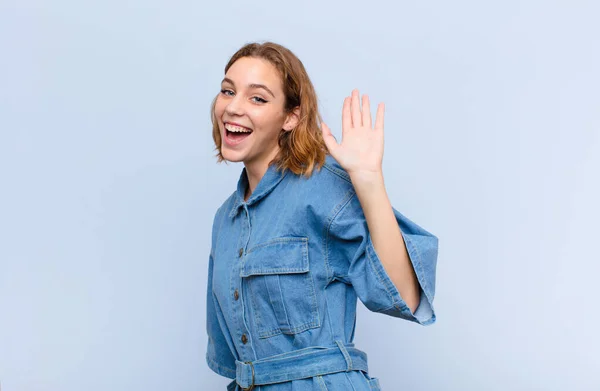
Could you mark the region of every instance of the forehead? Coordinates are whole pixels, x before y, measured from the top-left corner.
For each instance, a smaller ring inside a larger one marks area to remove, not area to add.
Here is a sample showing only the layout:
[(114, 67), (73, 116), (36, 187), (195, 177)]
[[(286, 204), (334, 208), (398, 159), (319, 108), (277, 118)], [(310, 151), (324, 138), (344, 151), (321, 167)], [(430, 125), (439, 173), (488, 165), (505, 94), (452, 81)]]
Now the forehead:
[(233, 81), (236, 85), (236, 87), (241, 87), (252, 84), (263, 84), (267, 86), (271, 89), (282, 89), (282, 81), (279, 72), (275, 66), (268, 61), (261, 58), (247, 57), (243, 57), (234, 62), (227, 72), (225, 76)]

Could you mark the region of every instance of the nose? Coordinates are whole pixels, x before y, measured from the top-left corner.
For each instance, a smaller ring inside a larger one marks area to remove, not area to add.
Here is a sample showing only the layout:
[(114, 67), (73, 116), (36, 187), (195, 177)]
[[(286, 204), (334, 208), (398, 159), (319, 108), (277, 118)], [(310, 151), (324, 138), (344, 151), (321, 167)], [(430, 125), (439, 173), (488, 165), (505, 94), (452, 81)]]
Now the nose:
[(239, 99), (237, 95), (230, 100), (229, 104), (225, 107), (225, 111), (227, 115), (234, 116), (239, 116), (243, 115), (243, 108), (242, 104)]

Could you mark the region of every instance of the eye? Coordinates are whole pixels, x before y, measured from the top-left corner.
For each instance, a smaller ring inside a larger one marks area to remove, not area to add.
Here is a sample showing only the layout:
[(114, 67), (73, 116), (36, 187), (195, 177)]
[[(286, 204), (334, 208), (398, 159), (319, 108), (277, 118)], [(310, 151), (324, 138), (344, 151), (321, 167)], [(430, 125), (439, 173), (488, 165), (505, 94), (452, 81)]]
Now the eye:
[(266, 103), (268, 102), (264, 99), (259, 97), (253, 97), (254, 102), (259, 103)]
[(222, 89), (221, 92), (223, 95), (232, 96), (234, 95), (234, 92), (230, 90), (226, 89)]

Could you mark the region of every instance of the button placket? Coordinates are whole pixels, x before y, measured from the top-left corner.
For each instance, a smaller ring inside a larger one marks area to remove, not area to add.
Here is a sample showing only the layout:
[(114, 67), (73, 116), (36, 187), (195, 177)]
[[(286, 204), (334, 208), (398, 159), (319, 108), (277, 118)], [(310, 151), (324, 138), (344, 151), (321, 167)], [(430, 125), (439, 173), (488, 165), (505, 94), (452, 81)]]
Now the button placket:
[(234, 263), (232, 280), (234, 281), (234, 290), (232, 295), (233, 299), (233, 306), (237, 320), (239, 337), (238, 341), (241, 341), (240, 350), (240, 354), (242, 357), (252, 357), (252, 347), (249, 343), (250, 339), (249, 331), (246, 325), (247, 310), (244, 306), (244, 300), (241, 300), (243, 292), (241, 272), (243, 265), (243, 258), (245, 254), (245, 249), (249, 239), (250, 231), (250, 223), (249, 212), (245, 204), (243, 208), (245, 213), (242, 214), (242, 228), (240, 234), (239, 248), (236, 253), (238, 259)]

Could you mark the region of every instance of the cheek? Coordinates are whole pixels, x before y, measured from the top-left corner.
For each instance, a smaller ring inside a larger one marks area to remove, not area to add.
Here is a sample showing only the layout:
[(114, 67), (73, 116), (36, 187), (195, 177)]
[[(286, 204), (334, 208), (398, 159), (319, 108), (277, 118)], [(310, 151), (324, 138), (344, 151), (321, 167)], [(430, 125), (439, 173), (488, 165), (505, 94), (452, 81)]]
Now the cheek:
[(280, 112), (272, 110), (266, 110), (263, 108), (257, 108), (248, 111), (247, 113), (249, 118), (255, 127), (260, 128), (267, 130), (278, 130), (282, 127), (284, 117)]
[(222, 99), (218, 98), (217, 99), (214, 109), (214, 114), (218, 120), (219, 119), (222, 117), (222, 116), (225, 110), (226, 104)]

